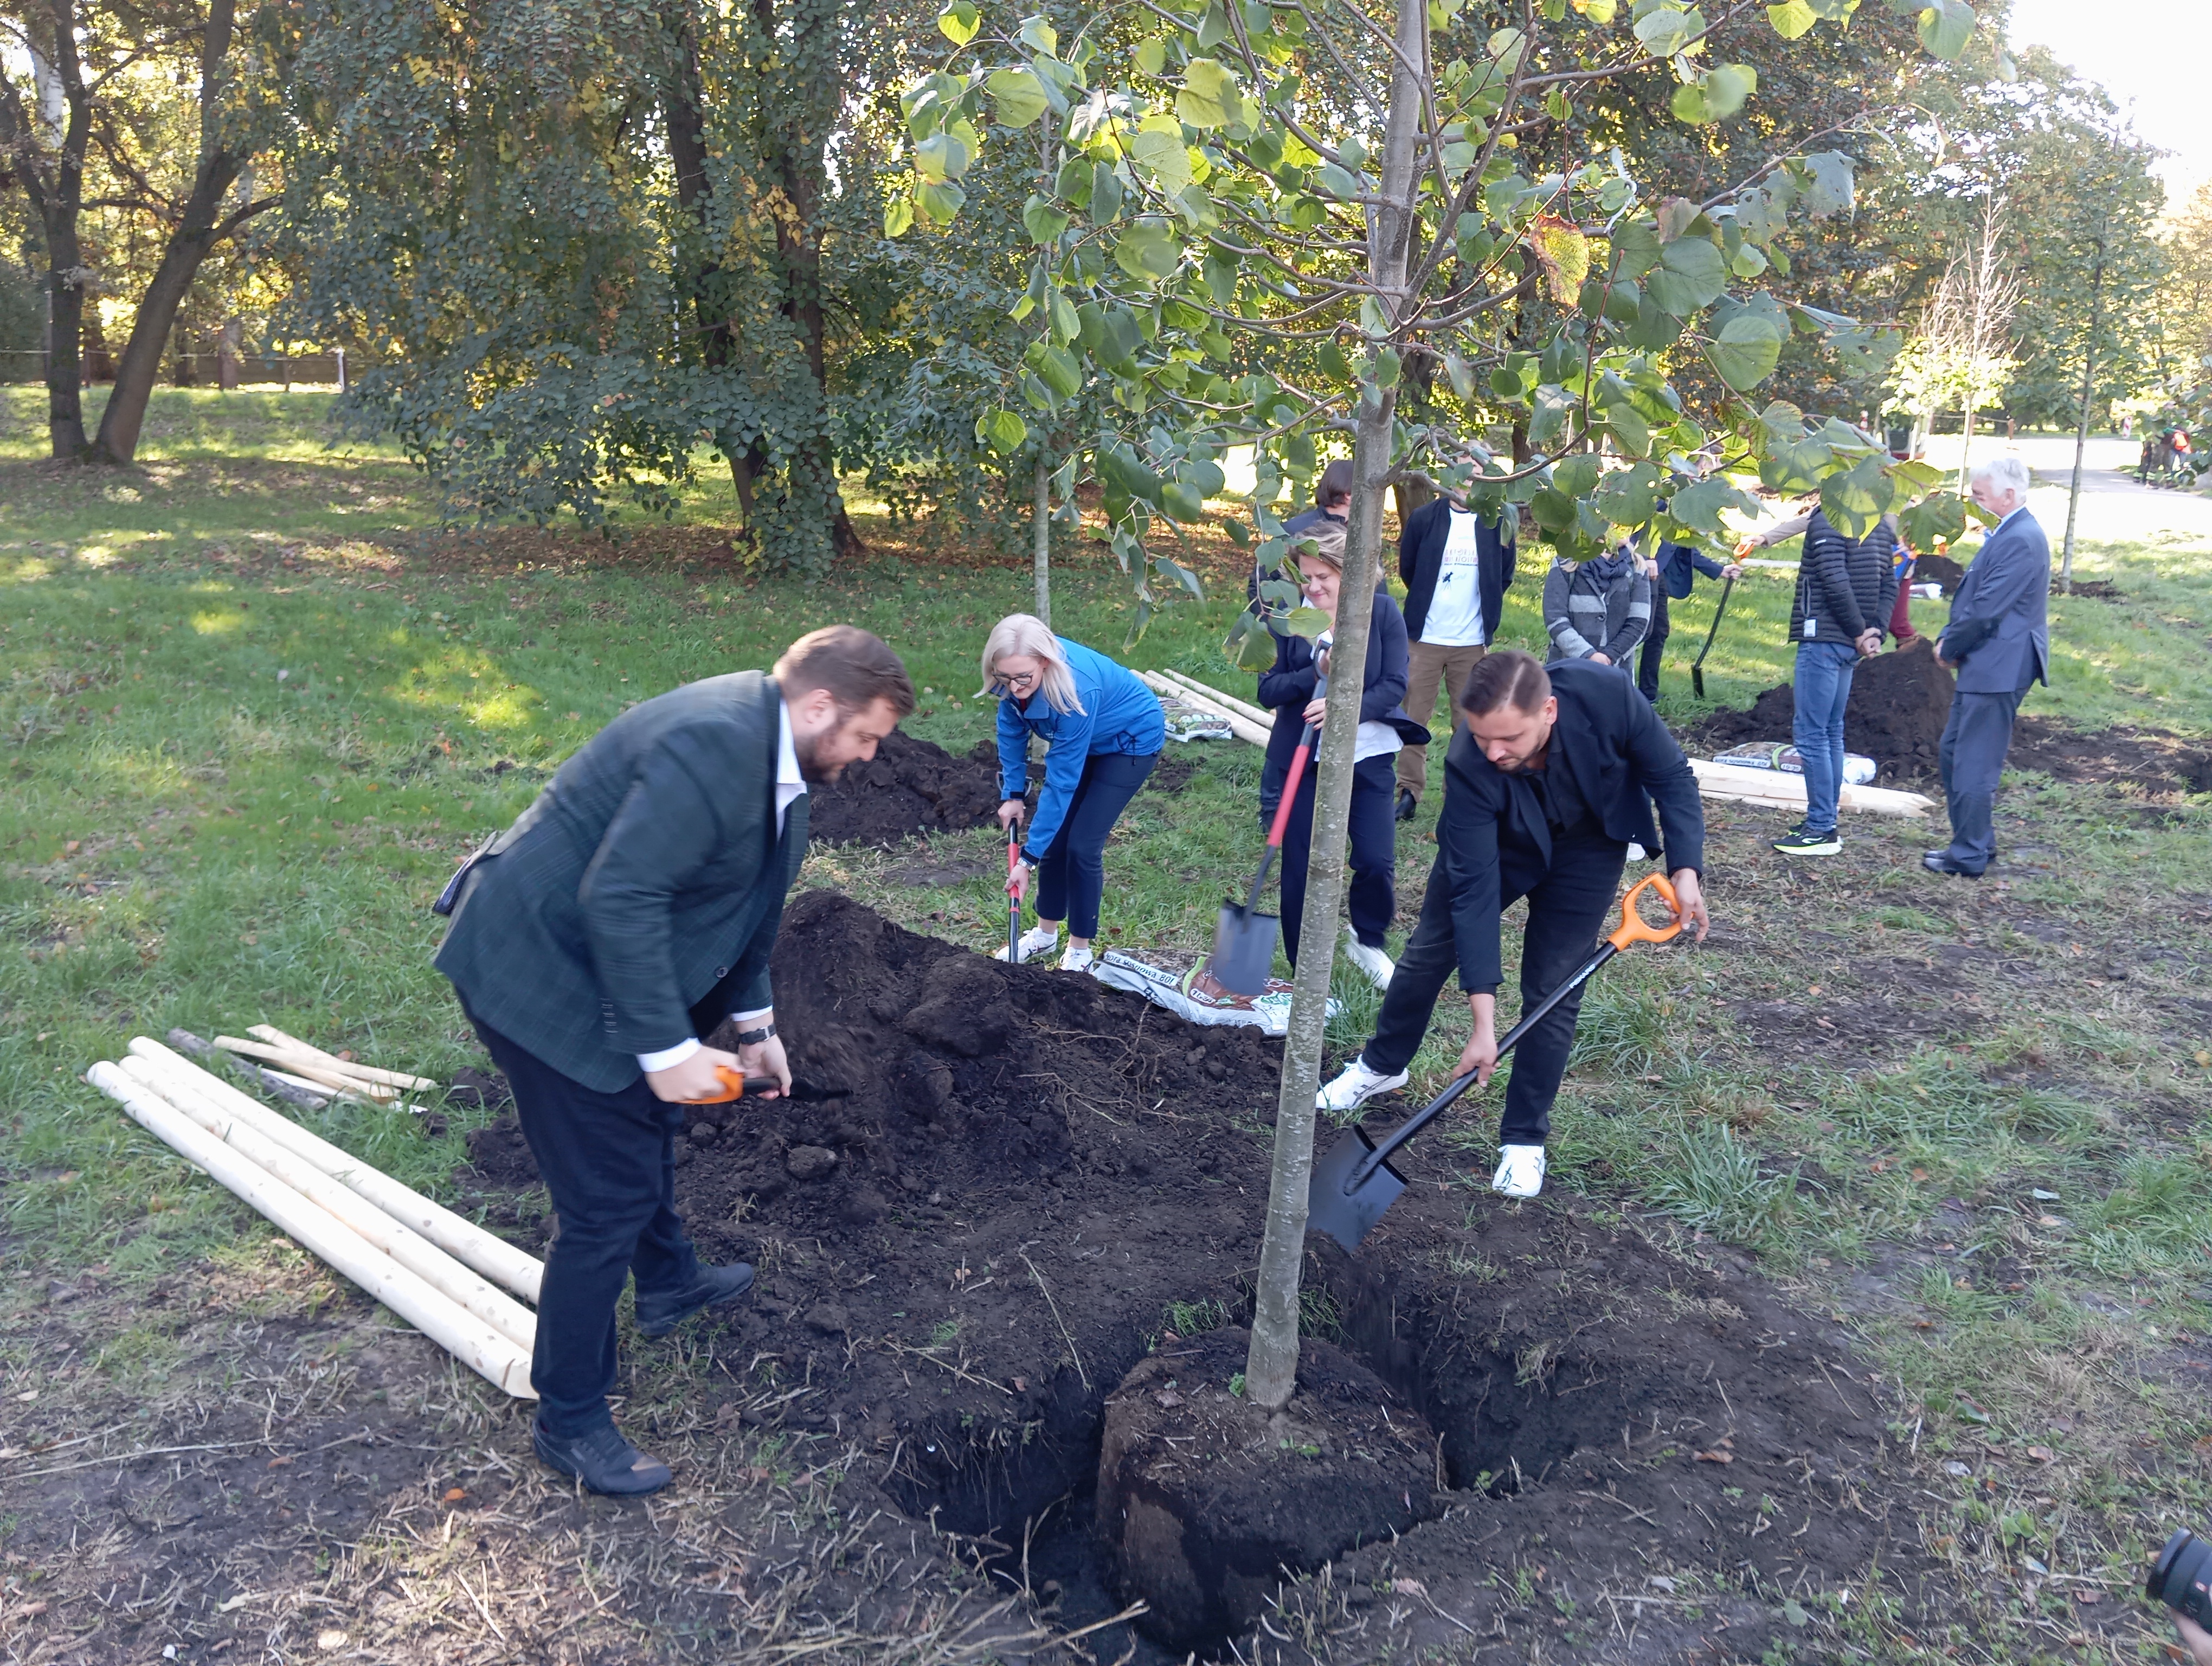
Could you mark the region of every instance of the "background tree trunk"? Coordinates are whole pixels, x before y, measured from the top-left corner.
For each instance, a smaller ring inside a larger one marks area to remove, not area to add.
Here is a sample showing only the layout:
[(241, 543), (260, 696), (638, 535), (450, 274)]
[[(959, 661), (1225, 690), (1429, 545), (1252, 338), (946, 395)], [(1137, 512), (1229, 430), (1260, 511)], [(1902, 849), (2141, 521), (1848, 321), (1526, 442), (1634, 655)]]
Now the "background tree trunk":
[(1041, 453), (1034, 461), (1033, 490), (1032, 556), (1036, 599), (1035, 616), (1049, 627), (1050, 621), (1049, 564), (1050, 552), (1049, 495), (1050, 471), (1046, 458)]
[(0, 150), (25, 190), (46, 242), (49, 309), (45, 371), (48, 392), (50, 450), (53, 459), (74, 460), (83, 454), (85, 444), (82, 398), (84, 300), (92, 275), (84, 266), (78, 228), (82, 204), (84, 161), (90, 134), (90, 106), (77, 48), (78, 23), (72, 0), (51, 0), (42, 15), (25, 8), (20, 21), (36, 37), (27, 40), (39, 108), (26, 109), (12, 80), (0, 76)]

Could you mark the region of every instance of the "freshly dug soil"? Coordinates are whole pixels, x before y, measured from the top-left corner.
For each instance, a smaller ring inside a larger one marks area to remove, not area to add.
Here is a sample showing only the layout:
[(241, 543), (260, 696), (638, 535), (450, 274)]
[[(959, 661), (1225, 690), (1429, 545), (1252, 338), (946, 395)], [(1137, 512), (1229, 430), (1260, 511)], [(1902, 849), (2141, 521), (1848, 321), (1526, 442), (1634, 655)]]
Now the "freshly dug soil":
[(1122, 1596), (1150, 1605), (1139, 1627), (1171, 1650), (1211, 1649), (1252, 1627), (1285, 1575), (1312, 1572), (1346, 1550), (1407, 1530), (1438, 1511), (1432, 1499), (1443, 1467), (1434, 1432), (1371, 1371), (1330, 1343), (1310, 1338), (1302, 1344), (1297, 1390), (1281, 1414), (1271, 1416), (1231, 1387), (1241, 1378), (1250, 1337), (1234, 1326), (1170, 1341), (1139, 1363), (1106, 1402), (1097, 1517)]
[[(1844, 716), (1847, 748), (1875, 759), (1878, 781), (1887, 782), (1930, 777), (1937, 772), (1939, 744), (1948, 713), (1956, 678), (1936, 661), (1932, 643), (1924, 637), (1857, 665)], [(1684, 739), (1691, 751), (1705, 755), (1753, 741), (1790, 741), (1794, 717), (1794, 696), (1790, 684), (1765, 690), (1748, 709), (1717, 711), (1688, 729)]]
[(813, 790), (810, 796), (809, 836), (812, 842), (827, 844), (895, 842), (918, 833), (963, 830), (990, 824), (1000, 803), (996, 747), (992, 741), (981, 742), (964, 757), (957, 757), (930, 742), (896, 730), (883, 740), (873, 760), (848, 767), (836, 782)]
[(1931, 553), (1916, 557), (1912, 578), (1913, 582), (1930, 582), (1939, 584), (1945, 598), (1953, 597), (1965, 575), (1966, 568), (1947, 556)]
[[(2075, 597), (2118, 602), (2125, 599), (2124, 594), (2113, 581), (2103, 580), (2077, 580), (2073, 582), (2070, 594)], [(2063, 599), (2069, 593), (2054, 581), (2052, 596)]]
[(2007, 762), (2009, 768), (2039, 770), (2069, 782), (2130, 782), (2140, 784), (2146, 793), (2212, 793), (2212, 749), (2173, 734), (2124, 726), (2088, 733), (2072, 730), (2047, 717), (2031, 714), (2017, 719)]
[[(883, 1504), (978, 1541), (980, 1555), (1042, 1596), (1056, 1621), (1079, 1626), (1116, 1614), (1095, 1505), (1108, 1393), (1149, 1356), (1180, 1369), (1183, 1337), (1245, 1321), (1264, 1208), (1279, 1045), (1248, 1029), (1200, 1029), (1080, 976), (1013, 966), (902, 930), (840, 894), (808, 891), (791, 902), (774, 962), (779, 1023), (800, 1074), (853, 1089), (841, 1102), (705, 1107), (679, 1150), (678, 1203), (705, 1256), (757, 1264), (756, 1298), (688, 1325), (679, 1344), (702, 1348), (781, 1424), (823, 1432), (856, 1455), (842, 1466), (855, 1519)], [(1397, 1661), (1497, 1633), (1558, 1657), (1554, 1598), (1590, 1609), (1601, 1593), (1644, 1590), (1650, 1572), (1715, 1569), (1803, 1602), (1880, 1565), (1887, 1594), (1916, 1614), (1930, 1601), (1904, 1456), (1883, 1430), (1888, 1400), (1834, 1324), (1794, 1311), (1757, 1275), (1686, 1259), (1563, 1198), (1514, 1205), (1487, 1192), (1487, 1144), (1459, 1164), (1437, 1135), (1407, 1159), (1411, 1184), (1353, 1261), (1322, 1239), (1309, 1241), (1308, 1334), (1343, 1347), (1424, 1416), (1440, 1438), (1447, 1510), (1415, 1525), (1417, 1495), (1320, 1574), (1264, 1595), (1279, 1633), (1293, 1607), (1352, 1604), (1357, 1632), (1335, 1636), (1334, 1659)], [(1578, 1660), (1687, 1661), (1712, 1623), (1668, 1629), (1664, 1608), (1620, 1640), (1592, 1636)], [(495, 1189), (535, 1183), (527, 1151), (509, 1120), (474, 1142), (477, 1182)], [(1737, 1658), (1790, 1638), (1777, 1597), (1718, 1600)], [(1098, 1660), (1181, 1661), (1119, 1623), (1085, 1638)], [(659, 1347), (626, 1347), (625, 1371), (660, 1371)], [(1409, 1609), (1398, 1629), (1364, 1620), (1378, 1601)], [(1390, 1596), (1395, 1578), (1425, 1593), (1410, 1602)], [(1488, 1107), (1469, 1108), (1461, 1127), (1484, 1128)]]

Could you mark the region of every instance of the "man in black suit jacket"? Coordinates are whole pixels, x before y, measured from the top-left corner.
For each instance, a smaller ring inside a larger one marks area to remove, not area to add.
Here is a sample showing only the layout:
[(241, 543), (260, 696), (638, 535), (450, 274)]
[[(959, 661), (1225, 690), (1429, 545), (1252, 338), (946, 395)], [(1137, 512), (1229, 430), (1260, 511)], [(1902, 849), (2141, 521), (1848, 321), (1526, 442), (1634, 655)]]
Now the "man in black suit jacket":
[[(1710, 925), (1701, 892), (1703, 819), (1696, 779), (1679, 746), (1629, 678), (1583, 660), (1544, 666), (1518, 649), (1492, 652), (1473, 672), (1459, 702), (1467, 726), (1449, 745), (1437, 856), (1417, 926), (1399, 958), (1370, 1043), (1318, 1096), (1319, 1107), (1340, 1112), (1405, 1084), (1445, 981), (1455, 965), (1469, 1003), (1474, 1032), (1456, 1067), (1486, 1081), (1498, 1058), (1493, 1011), (1501, 974), (1500, 915), (1516, 898), (1528, 897), (1520, 976), (1524, 1011), (1562, 982), (1593, 950), (1620, 890), (1629, 842), (1660, 848), (1650, 807), (1656, 802), (1667, 864), (1683, 912), (1702, 941)], [(1502, 1159), (1492, 1187), (1512, 1197), (1535, 1196), (1544, 1183), (1548, 1116), (1571, 1051), (1581, 994), (1569, 994), (1520, 1042), (1501, 1119)]]
[[(513, 1090), (518, 1116), (560, 1220), (542, 1287), (532, 1379), (540, 1401), (533, 1438), (542, 1460), (605, 1494), (649, 1493), (671, 1479), (667, 1467), (636, 1451), (616, 1429), (605, 1398), (616, 1378), (616, 1303), (634, 1269), (639, 1330), (657, 1337), (699, 1309), (738, 1296), (753, 1281), (750, 1267), (702, 1268), (673, 1207), (673, 1140), (689, 1103), (722, 1095), (720, 1070), (771, 1078), (787, 1092), (790, 1072), (775, 1022), (769, 966), (787, 892), (805, 856), (808, 785), (833, 781), (848, 763), (866, 759), (915, 702), (903, 665), (880, 639), (848, 625), (802, 636), (767, 675), (750, 671), (693, 683), (633, 707), (570, 757), (533, 804), (475, 859), (459, 885), (452, 926), (434, 959)], [(726, 1018), (738, 1025), (735, 1054), (702, 1044)]]

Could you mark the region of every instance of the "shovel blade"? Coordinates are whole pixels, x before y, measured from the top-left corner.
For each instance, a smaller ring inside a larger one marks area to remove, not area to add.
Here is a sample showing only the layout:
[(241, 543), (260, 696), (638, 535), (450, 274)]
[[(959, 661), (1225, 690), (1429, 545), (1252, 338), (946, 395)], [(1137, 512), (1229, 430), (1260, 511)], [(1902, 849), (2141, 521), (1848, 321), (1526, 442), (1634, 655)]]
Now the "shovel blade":
[(1376, 1147), (1363, 1127), (1356, 1124), (1313, 1167), (1310, 1182), (1308, 1231), (1324, 1232), (1353, 1254), (1390, 1205), (1406, 1189), (1407, 1183), (1387, 1162), (1376, 1167), (1354, 1190), (1346, 1189), (1353, 1171)]
[(1693, 690), (1697, 697), (1701, 698), (1705, 697), (1705, 685), (1701, 666), (1693, 666), (1692, 671)]
[(1253, 997), (1264, 992), (1272, 969), (1279, 923), (1277, 917), (1248, 909), (1230, 901), (1221, 907), (1210, 969), (1214, 980), (1231, 994)]

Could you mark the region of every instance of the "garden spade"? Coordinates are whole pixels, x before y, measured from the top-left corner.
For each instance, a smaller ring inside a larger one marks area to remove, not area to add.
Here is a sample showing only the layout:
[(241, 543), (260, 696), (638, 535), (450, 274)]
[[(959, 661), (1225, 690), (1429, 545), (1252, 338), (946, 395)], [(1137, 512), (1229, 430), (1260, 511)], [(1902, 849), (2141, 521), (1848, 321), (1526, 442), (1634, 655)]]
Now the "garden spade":
[(1007, 960), (1009, 964), (1018, 964), (1021, 958), (1019, 943), (1022, 900), (1013, 889), (1013, 878), (1019, 859), (1018, 821), (1009, 825), (1007, 858), (1009, 911)]
[[(717, 1074), (721, 1085), (720, 1092), (683, 1103), (701, 1104), (724, 1104), (738, 1101), (749, 1095), (756, 1096), (777, 1089), (777, 1079), (769, 1076), (743, 1075), (726, 1067), (717, 1067)], [(847, 1097), (850, 1090), (811, 1082), (803, 1078), (794, 1078), (786, 1097), (796, 1102), (817, 1102)]]
[[(1390, 1157), (1451, 1105), (1477, 1079), (1474, 1072), (1455, 1079), (1432, 1101), (1378, 1144), (1357, 1123), (1314, 1166), (1310, 1183), (1308, 1230), (1326, 1232), (1352, 1254), (1407, 1183), (1390, 1163)], [(1655, 873), (1642, 880), (1623, 897), (1621, 925), (1572, 973), (1525, 1013), (1498, 1045), (1502, 1057), (1565, 998), (1611, 958), (1637, 941), (1667, 942), (1679, 933), (1684, 925), (1674, 891), (1666, 878)], [(1643, 891), (1656, 889), (1675, 915), (1663, 929), (1644, 922), (1636, 906)]]
[(1702, 699), (1705, 693), (1702, 666), (1715, 639), (1735, 581), (1732, 578), (1724, 581), (1723, 587), (1708, 635), (1692, 666), (1692, 676), (1694, 693)]
[(1249, 997), (1263, 992), (1272, 967), (1279, 924), (1278, 916), (1256, 913), (1256, 905), (1273, 862), (1279, 853), (1306, 763), (1317, 735), (1316, 727), (1307, 724), (1291, 762), (1261, 860), (1245, 902), (1240, 906), (1232, 897), (1219, 909), (1216, 940), (1207, 967), (1214, 982), (1234, 994)]

